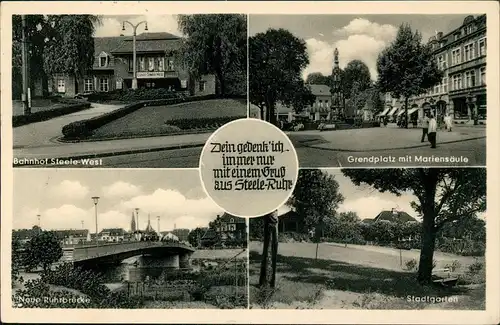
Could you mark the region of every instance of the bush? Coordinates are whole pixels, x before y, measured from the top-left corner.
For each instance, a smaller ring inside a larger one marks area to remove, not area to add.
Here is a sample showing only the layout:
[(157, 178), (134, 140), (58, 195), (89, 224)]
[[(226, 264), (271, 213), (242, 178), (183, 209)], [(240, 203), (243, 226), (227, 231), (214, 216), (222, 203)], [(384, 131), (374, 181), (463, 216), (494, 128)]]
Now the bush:
[(135, 90), (130, 89), (122, 90), (116, 90), (108, 92), (99, 92), (93, 93), (88, 96), (88, 100), (92, 102), (114, 101), (129, 102), (133, 102), (149, 100), (164, 99), (168, 99), (180, 97), (184, 94), (181, 93), (170, 91), (164, 88), (156, 88), (152, 89), (144, 88), (140, 88)]
[(417, 260), (413, 258), (414, 259), (409, 260), (405, 262), (405, 269), (408, 271), (413, 271), (417, 270), (418, 265), (418, 261)]
[(91, 136), (93, 131), (106, 124), (118, 119), (139, 109), (145, 106), (155, 106), (172, 105), (187, 102), (191, 102), (214, 99), (215, 95), (206, 95), (208, 96), (186, 97), (179, 97), (167, 99), (162, 99), (149, 101), (139, 102), (125, 106), (121, 108), (93, 118), (85, 120), (74, 122), (64, 126), (62, 130), (65, 139), (70, 140), (82, 140)]
[(312, 241), (308, 234), (306, 234), (295, 232), (286, 232), (284, 233), (280, 233), (278, 234), (278, 238), (279, 242), (301, 242), (303, 241), (308, 242)]
[(246, 117), (243, 116), (239, 117), (225, 117), (203, 118), (191, 119), (191, 118), (171, 120), (166, 122), (166, 124), (176, 126), (182, 130), (201, 129), (205, 130), (210, 129), (217, 129), (223, 125), (237, 119), (246, 118)]
[(451, 264), (447, 264), (445, 267), (450, 269), (451, 272), (454, 272), (458, 270), (459, 268), (460, 270), (461, 264), (458, 260), (454, 260)]
[(469, 265), (468, 270), (469, 273), (474, 274), (479, 272), (484, 268), (484, 264), (476, 260), (473, 264)]
[(47, 120), (64, 115), (80, 111), (85, 109), (90, 108), (91, 104), (86, 102), (84, 103), (76, 103), (73, 101), (69, 101), (67, 105), (62, 107), (49, 110), (35, 112), (29, 115), (21, 115), (12, 117), (12, 127), (18, 127), (24, 125)]

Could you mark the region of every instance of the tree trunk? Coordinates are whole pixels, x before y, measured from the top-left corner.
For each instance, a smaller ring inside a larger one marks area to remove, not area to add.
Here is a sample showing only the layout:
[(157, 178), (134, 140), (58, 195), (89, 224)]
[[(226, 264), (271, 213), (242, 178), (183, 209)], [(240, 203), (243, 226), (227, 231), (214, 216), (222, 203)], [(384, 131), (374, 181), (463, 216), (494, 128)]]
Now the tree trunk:
[(409, 129), (408, 128), (408, 118), (409, 120), (408, 111), (408, 97), (405, 97), (405, 114), (404, 112), (405, 118), (404, 117), (405, 124), (405, 128)]
[(269, 287), (274, 288), (276, 283), (276, 268), (277, 258), (278, 240), (277, 235), (278, 231), (277, 226), (277, 211), (272, 213), (264, 216), (264, 243), (259, 281), (259, 287)]
[(260, 107), (260, 117), (258, 117), (262, 120), (265, 120), (264, 112), (264, 108), (262, 107)]
[(431, 168), (427, 170), (427, 175), (424, 176), (422, 180), (424, 182), (425, 194), (425, 198), (423, 204), (423, 219), (422, 230), (421, 249), (418, 274), (417, 279), (421, 284), (430, 284), (432, 281), (433, 259), (433, 255), (435, 247), (436, 232), (435, 221), (436, 214), (435, 207), (435, 198), (437, 183), (437, 171)]
[(269, 107), (269, 117), (268, 122), (274, 125), (277, 125), (277, 120), (275, 112), (275, 108), (273, 104), (270, 104)]

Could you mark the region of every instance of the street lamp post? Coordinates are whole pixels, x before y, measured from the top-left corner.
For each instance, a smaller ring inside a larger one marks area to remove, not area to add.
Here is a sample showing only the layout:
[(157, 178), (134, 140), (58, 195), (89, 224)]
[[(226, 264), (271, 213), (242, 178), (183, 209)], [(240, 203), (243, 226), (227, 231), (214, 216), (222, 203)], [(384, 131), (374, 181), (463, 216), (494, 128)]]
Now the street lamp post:
[(38, 227), (41, 228), (41, 215), (39, 214), (37, 214)]
[(95, 238), (96, 248), (98, 245), (98, 221), (97, 206), (99, 199), (99, 197), (97, 196), (96, 196), (92, 197), (92, 198), (95, 208)]
[(136, 41), (137, 29), (143, 22), (145, 25), (145, 30), (148, 31), (147, 21), (142, 21), (136, 24), (134, 24), (128, 21), (124, 21), (122, 25), (122, 30), (125, 31), (125, 24), (127, 24), (131, 26), (133, 30), (133, 74), (132, 85), (132, 89), (137, 89), (137, 75), (136, 56)]

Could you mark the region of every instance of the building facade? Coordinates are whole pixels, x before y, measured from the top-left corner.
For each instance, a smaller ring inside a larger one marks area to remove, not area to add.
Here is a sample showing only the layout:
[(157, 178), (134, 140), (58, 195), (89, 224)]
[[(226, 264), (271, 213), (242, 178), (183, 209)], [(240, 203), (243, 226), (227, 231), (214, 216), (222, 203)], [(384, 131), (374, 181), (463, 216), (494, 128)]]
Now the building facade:
[[(215, 75), (204, 75), (199, 78), (193, 78), (185, 64), (181, 48), (182, 38), (168, 33), (144, 33), (136, 36), (136, 75), (138, 82), (138, 88), (162, 88), (174, 91), (185, 91), (192, 95), (203, 95), (214, 94), (216, 89)], [(85, 77), (77, 79), (73, 76), (65, 74), (54, 75), (49, 78), (48, 87), (50, 93), (70, 97), (80, 93), (103, 92), (131, 88), (133, 76), (133, 41), (131, 37), (119, 36), (115, 37), (94, 37), (94, 62), (92, 70)]]
[[(440, 83), (422, 95), (410, 98), (409, 105), (409, 121), (423, 118), (425, 112), (432, 112), (439, 121), (447, 114), (451, 115), (456, 123), (471, 124), (476, 120), (481, 124), (485, 124), (486, 120), (486, 58), (487, 54), (486, 15), (475, 16), (467, 16), (461, 26), (445, 34), (439, 32), (429, 39), (428, 43), (432, 48), (433, 54), (438, 66), (444, 73), (443, 78)], [(381, 115), (392, 119), (403, 114), (404, 99), (398, 100), (386, 95), (386, 108)]]
[(330, 113), (332, 105), (332, 100), (331, 102), (332, 95), (329, 87), (325, 85), (311, 84), (307, 85), (310, 89), (312, 94), (315, 96), (315, 100), (313, 104), (306, 107), (303, 112), (298, 114), (294, 113), (293, 108), (288, 106), (283, 105), (278, 103), (276, 105), (276, 113), (278, 116), (278, 120), (284, 120), (288, 122), (293, 121), (296, 117), (300, 117), (315, 121), (327, 119)]
[(120, 228), (107, 228), (102, 230), (99, 234), (99, 241), (108, 242), (120, 242), (125, 240), (126, 234), (127, 234), (125, 230)]

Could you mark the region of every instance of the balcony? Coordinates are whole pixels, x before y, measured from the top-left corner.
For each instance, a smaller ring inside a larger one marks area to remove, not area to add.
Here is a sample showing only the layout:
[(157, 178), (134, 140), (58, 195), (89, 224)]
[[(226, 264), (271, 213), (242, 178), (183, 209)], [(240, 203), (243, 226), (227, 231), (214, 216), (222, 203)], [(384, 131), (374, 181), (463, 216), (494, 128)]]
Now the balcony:
[(486, 56), (482, 56), (466, 62), (464, 62), (460, 64), (452, 66), (448, 69), (448, 75), (451, 75), (458, 72), (471, 69), (486, 64)]

